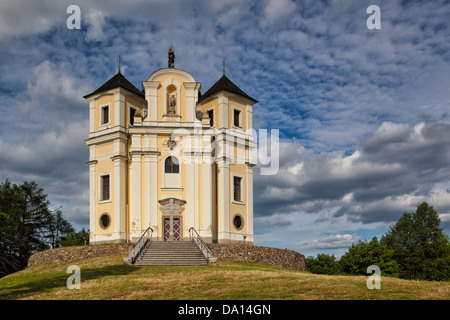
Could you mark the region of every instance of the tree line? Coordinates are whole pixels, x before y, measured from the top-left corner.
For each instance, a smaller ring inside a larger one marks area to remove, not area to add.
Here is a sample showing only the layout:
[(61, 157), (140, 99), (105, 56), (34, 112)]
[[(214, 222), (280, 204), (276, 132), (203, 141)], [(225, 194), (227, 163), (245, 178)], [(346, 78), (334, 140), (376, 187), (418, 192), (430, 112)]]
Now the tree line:
[(435, 209), (426, 202), (422, 202), (417, 208), (416, 212), (405, 212), (399, 220), (381, 237), (380, 241), (375, 237), (370, 241), (359, 241), (351, 246), (338, 262), (334, 255), (324, 254), (318, 254), (316, 258), (311, 256), (306, 258), (306, 269), (312, 273), (323, 274), (343, 274), (366, 275), (367, 268), (371, 265), (377, 265), (380, 269), (382, 275), (408, 279), (446, 281), (450, 281), (450, 247), (449, 238), (440, 227), (441, 222)]
[(0, 277), (10, 274), (25, 268), (29, 258), (33, 253), (48, 249), (57, 248), (63, 246), (88, 244), (89, 237), (89, 233), (84, 230), (76, 232), (72, 225), (64, 218), (60, 208), (54, 210), (43, 189), (34, 182), (24, 182), (18, 185), (7, 180), (0, 184)]

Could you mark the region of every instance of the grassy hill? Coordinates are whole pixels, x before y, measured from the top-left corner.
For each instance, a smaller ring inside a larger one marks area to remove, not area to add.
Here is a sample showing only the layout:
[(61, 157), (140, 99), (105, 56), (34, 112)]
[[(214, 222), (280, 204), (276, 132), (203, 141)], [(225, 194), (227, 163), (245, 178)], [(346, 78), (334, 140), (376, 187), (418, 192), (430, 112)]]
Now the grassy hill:
[[(218, 299), (224, 300), (233, 299), (278, 299), (428, 299), (450, 299), (450, 282), (411, 281), (385, 277), (382, 278), (380, 290), (369, 290), (366, 285), (367, 276), (335, 276), (317, 275), (306, 272), (292, 271), (264, 265), (221, 261), (215, 266), (122, 266), (122, 255), (116, 254), (59, 264), (34, 266), (0, 279), (0, 299), (123, 299), (158, 299), (173, 300), (180, 299), (187, 300)], [(81, 269), (81, 290), (69, 290), (66, 286), (67, 279), (70, 275), (65, 272), (70, 265), (78, 265)]]

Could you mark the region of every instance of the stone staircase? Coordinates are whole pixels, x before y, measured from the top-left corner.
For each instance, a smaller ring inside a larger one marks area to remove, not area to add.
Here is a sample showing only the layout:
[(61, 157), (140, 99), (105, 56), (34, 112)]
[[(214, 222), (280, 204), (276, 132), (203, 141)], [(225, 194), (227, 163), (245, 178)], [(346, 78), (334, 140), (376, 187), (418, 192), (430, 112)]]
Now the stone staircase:
[(207, 265), (208, 263), (203, 254), (197, 246), (194, 241), (153, 241), (148, 243), (134, 263), (134, 265)]

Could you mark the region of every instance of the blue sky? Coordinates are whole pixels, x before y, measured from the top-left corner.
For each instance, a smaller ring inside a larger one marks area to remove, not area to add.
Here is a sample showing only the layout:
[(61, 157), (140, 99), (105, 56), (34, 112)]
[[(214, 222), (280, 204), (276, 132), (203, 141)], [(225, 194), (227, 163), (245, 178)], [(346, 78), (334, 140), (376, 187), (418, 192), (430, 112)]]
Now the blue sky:
[[(226, 59), (226, 75), (248, 94), (261, 102), (254, 106), (254, 126), (258, 129), (280, 129), (280, 169), (276, 176), (261, 176), (257, 167), (254, 174), (255, 244), (293, 249), (309, 256), (322, 252), (342, 255), (353, 242), (383, 235), (404, 211), (413, 211), (420, 202), (427, 201), (439, 211), (445, 232), (450, 233), (450, 39), (450, 3), (446, 1), (380, 1), (344, 0), (326, 1), (258, 0), (202, 1), (107, 1), (7, 0), (0, 3), (0, 182), (8, 178), (13, 181), (35, 180), (48, 194), (55, 207), (62, 205), (64, 214), (77, 229), (88, 226), (88, 150), (84, 142), (88, 134), (88, 103), (81, 97), (96, 89), (117, 72), (117, 57), (122, 56), (122, 72), (137, 88), (155, 70), (166, 67), (168, 47), (173, 44), (176, 56), (175, 67), (189, 71), (201, 84), (203, 93), (222, 76), (222, 60)], [(81, 10), (81, 30), (69, 30), (66, 26), (68, 5), (78, 5)], [(381, 30), (368, 30), (366, 8), (377, 4), (381, 11)]]

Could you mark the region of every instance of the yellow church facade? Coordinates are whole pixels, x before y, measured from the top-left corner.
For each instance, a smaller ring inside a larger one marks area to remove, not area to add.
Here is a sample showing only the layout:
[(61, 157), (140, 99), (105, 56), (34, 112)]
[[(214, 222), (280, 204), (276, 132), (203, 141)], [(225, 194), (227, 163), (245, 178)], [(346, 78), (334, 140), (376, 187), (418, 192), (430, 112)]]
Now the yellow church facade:
[(85, 143), (89, 146), (90, 243), (136, 242), (146, 229), (151, 228), (153, 241), (177, 241), (189, 239), (189, 229), (194, 228), (205, 242), (253, 244), (253, 168), (252, 153), (255, 147), (252, 135), (252, 107), (257, 101), (246, 94), (224, 75), (202, 95), (200, 85), (189, 72), (174, 68), (174, 53), (169, 49), (169, 67), (154, 72), (142, 84), (143, 89), (139, 90), (119, 72), (99, 88), (85, 97), (89, 103), (89, 136)]

